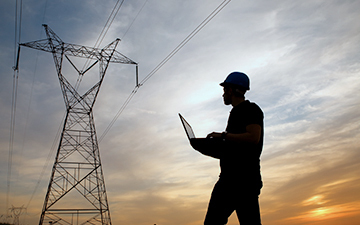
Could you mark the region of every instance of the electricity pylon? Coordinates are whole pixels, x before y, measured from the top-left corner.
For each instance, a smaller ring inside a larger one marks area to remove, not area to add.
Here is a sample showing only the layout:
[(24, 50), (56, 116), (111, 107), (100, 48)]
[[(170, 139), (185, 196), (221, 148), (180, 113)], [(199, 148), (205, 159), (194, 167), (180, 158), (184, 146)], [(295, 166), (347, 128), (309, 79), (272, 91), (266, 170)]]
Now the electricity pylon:
[[(47, 25), (43, 25), (46, 31), (47, 39), (24, 43), (20, 45), (52, 53), (66, 107), (66, 115), (60, 140), (52, 170), (51, 176), (46, 195), (40, 219), (39, 224), (102, 224), (111, 225), (111, 220), (104, 179), (93, 115), (93, 107), (109, 63), (138, 64), (115, 50), (120, 39), (117, 39), (102, 49), (88, 47), (72, 44), (64, 43)], [(96, 64), (99, 64), (99, 81), (83, 95), (79, 94), (76, 88), (73, 87), (63, 75), (62, 71), (62, 67), (64, 56), (78, 73), (81, 77)], [(83, 71), (79, 71), (68, 56), (80, 57), (95, 60), (95, 62)]]
[(12, 214), (14, 219), (13, 221), (13, 225), (19, 225), (20, 223), (19, 224), (20, 218), (21, 213), (22, 215), (23, 210), (27, 210), (26, 209), (24, 206), (18, 207), (11, 206), (13, 207), (9, 208), (9, 210), (10, 210)]

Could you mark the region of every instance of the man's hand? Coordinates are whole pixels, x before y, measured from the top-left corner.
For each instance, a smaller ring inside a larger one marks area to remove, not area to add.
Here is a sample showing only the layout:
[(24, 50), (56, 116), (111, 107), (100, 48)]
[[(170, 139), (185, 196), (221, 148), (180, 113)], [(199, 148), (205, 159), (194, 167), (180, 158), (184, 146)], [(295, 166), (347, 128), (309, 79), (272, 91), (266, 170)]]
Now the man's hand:
[[(260, 140), (261, 135), (261, 131), (262, 129), (260, 125), (256, 124), (251, 124), (246, 127), (246, 132), (238, 134), (231, 133), (227, 133), (226, 136), (226, 141), (236, 142), (240, 143), (244, 143), (257, 144)], [(213, 132), (209, 134), (208, 133), (207, 138), (214, 138), (219, 139), (224, 138), (225, 141), (225, 137), (222, 137), (222, 133), (217, 132)]]
[(222, 133), (217, 132), (213, 132), (209, 134), (208, 133), (207, 138), (222, 138)]

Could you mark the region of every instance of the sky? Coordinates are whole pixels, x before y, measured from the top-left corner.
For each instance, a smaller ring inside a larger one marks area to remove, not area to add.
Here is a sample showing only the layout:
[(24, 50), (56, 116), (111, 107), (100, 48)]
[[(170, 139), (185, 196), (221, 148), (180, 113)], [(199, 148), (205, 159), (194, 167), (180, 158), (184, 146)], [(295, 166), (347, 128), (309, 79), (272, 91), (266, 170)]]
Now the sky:
[[(231, 107), (223, 104), (220, 84), (230, 72), (240, 71), (250, 75), (251, 89), (246, 95), (247, 99), (258, 104), (265, 113), (265, 141), (260, 163), (264, 185), (260, 197), (262, 223), (268, 225), (356, 225), (360, 219), (360, 110), (359, 88), (360, 84), (360, 0), (314, 0), (296, 1), (236, 0), (229, 3), (199, 32), (139, 89), (117, 120), (116, 115), (135, 86), (135, 65), (110, 64), (94, 108), (95, 125), (99, 138), (115, 117), (116, 121), (100, 142), (100, 152), (111, 216), (112, 224), (157, 225), (187, 225), (202, 224), (212, 189), (219, 176), (219, 162), (191, 149), (177, 113), (182, 114), (193, 127), (196, 136), (202, 137), (211, 132), (224, 130)], [(18, 82), (13, 147), (10, 148), (11, 113), (14, 73), (13, 69), (17, 44), (15, 40), (15, 1), (0, 1), (1, 46), (0, 57), (0, 149), (1, 153), (0, 164), (0, 220), (6, 216), (6, 200), (8, 196), (10, 206), (27, 208), (20, 217), (20, 223), (31, 225), (38, 223), (59, 139), (57, 133), (63, 122), (65, 107), (51, 54), (28, 48), (21, 48)], [(139, 80), (143, 79), (203, 21), (223, 0), (174, 1), (134, 0), (124, 2), (100, 46), (103, 47), (117, 38), (122, 39), (117, 50), (139, 64)], [(23, 0), (20, 43), (46, 38), (42, 24), (47, 24), (64, 42), (88, 46), (94, 45), (115, 4), (114, 0), (103, 2), (92, 0), (69, 1)], [(98, 72), (95, 67), (91, 76), (85, 78), (78, 92), (86, 92)], [(78, 75), (68, 67), (65, 76), (74, 84)], [(235, 212), (228, 221), (230, 225), (238, 224)]]

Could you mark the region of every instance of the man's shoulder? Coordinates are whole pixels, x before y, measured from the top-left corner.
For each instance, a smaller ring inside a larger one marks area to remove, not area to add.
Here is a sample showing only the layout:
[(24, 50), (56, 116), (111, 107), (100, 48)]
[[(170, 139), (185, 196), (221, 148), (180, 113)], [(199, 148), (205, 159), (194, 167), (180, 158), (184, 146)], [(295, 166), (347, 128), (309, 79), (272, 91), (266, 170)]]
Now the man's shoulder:
[(245, 101), (241, 103), (237, 106), (234, 107), (232, 111), (236, 112), (237, 111), (243, 111), (244, 109), (249, 110), (261, 111), (262, 113), (262, 110), (258, 104), (254, 102), (248, 101), (250, 100), (245, 100)]
[(232, 109), (231, 114), (235, 117), (245, 117), (247, 118), (252, 117), (262, 119), (264, 118), (264, 114), (262, 110), (255, 102), (251, 102), (247, 100), (246, 101), (237, 106)]
[(249, 102), (249, 108), (250, 108), (254, 110), (261, 111), (262, 113), (262, 110), (258, 104), (254, 102)]

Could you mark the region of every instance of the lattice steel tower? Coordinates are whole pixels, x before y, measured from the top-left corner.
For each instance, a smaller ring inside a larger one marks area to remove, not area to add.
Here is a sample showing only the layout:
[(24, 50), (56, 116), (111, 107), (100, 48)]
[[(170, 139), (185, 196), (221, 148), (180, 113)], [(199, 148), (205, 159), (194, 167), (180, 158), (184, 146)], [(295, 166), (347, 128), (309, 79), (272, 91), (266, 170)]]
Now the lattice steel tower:
[[(137, 64), (133, 61), (115, 50), (120, 39), (117, 39), (102, 49), (88, 47), (72, 44), (64, 43), (47, 25), (43, 25), (46, 31), (47, 39), (20, 44), (20, 46), (24, 46), (52, 53), (56, 68), (58, 77), (66, 106), (66, 115), (61, 136), (46, 195), (39, 223), (41, 224), (111, 224), (111, 220), (104, 179), (93, 115), (93, 107), (105, 74), (110, 62), (128, 64)], [(81, 77), (96, 64), (99, 64), (99, 72), (100, 74), (98, 82), (89, 89), (85, 94), (81, 95), (78, 92), (68, 81), (63, 75), (62, 71), (62, 67), (64, 56), (78, 73)], [(72, 56), (86, 58), (91, 58), (96, 61), (83, 71), (79, 71), (68, 56)]]

